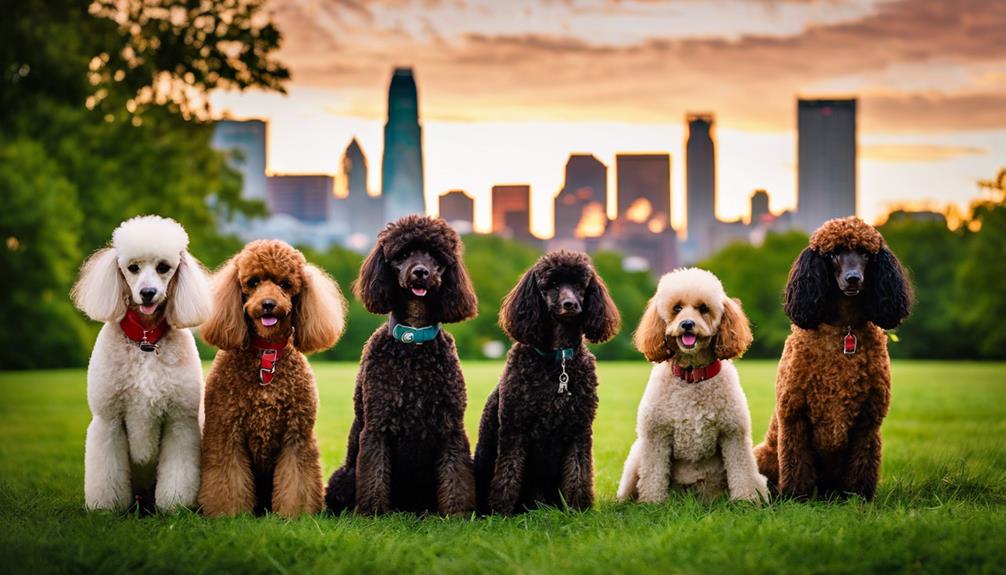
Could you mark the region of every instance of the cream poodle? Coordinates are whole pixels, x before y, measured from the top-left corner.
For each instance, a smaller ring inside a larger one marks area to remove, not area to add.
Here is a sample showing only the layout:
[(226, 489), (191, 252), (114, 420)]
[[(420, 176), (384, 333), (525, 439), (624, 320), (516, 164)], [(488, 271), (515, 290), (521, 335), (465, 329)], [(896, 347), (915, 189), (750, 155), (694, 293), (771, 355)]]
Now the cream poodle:
[(211, 298), (207, 279), (200, 263), (187, 252), (188, 235), (176, 221), (156, 216), (140, 216), (122, 223), (113, 233), (111, 246), (97, 251), (86, 261), (71, 295), (77, 307), (94, 320), (105, 322), (98, 336), (89, 362), (87, 391), (92, 420), (86, 433), (84, 499), (88, 510), (124, 510), (135, 501), (142, 510), (166, 510), (195, 504), (199, 481), (200, 433), (198, 415), (202, 392), (202, 370), (193, 336), (187, 328), (201, 324), (211, 313)]
[(759, 500), (767, 497), (766, 478), (759, 473), (753, 456), (750, 418), (746, 398), (740, 386), (738, 373), (729, 359), (741, 356), (753, 340), (749, 325), (738, 301), (727, 297), (719, 280), (709, 271), (688, 267), (663, 276), (634, 336), (635, 345), (654, 365), (637, 413), (637, 437), (627, 458), (617, 494), (619, 501), (663, 502), (671, 489), (690, 489), (705, 500), (715, 499), (726, 489), (733, 500)]

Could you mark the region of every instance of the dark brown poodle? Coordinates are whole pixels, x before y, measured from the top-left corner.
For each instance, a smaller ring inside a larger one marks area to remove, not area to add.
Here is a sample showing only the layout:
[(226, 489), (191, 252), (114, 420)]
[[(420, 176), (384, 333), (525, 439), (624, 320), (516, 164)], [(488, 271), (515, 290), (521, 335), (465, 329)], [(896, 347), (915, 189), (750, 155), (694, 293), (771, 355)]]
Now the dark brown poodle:
[(776, 388), (776, 407), (764, 442), (754, 448), (760, 471), (768, 478), (771, 486), (783, 495), (796, 498), (858, 495), (868, 500), (874, 498), (881, 464), (881, 426), (890, 402), (890, 369), (885, 330), (898, 326), (909, 315), (913, 292), (905, 271), (876, 229), (854, 217), (827, 221), (811, 236), (809, 247), (805, 248), (791, 269), (785, 295), (785, 312), (793, 323), (778, 369)]
[(344, 301), (335, 282), (320, 269), (308, 263), (300, 252), (278, 240), (252, 241), (215, 275), (215, 310), (200, 332), (207, 342), (220, 348), (206, 381), (204, 423), (201, 454), (202, 475), (198, 501), (206, 515), (215, 516), (267, 510), (289, 517), (321, 511), (323, 503), (323, 481), (319, 452), (314, 432), (318, 403), (314, 376), (304, 354), (329, 348), (335, 344), (344, 327)]
[(354, 395), (355, 418), (350, 431), (346, 461), (330, 478), (326, 496), (327, 505), (334, 513), (350, 508), (361, 514), (377, 514), (395, 510), (462, 515), (474, 510), (475, 492), (470, 449), (463, 422), (467, 394), (453, 338), (440, 324), (460, 322), (477, 315), (477, 300), (462, 260), (461, 239), (442, 219), (412, 215), (390, 224), (380, 233), (375, 246), (364, 262), (354, 292), (371, 313), (390, 314), (388, 322), (377, 329), (364, 347)]
[(592, 427), (598, 402), (595, 360), (583, 340), (598, 343), (612, 338), (619, 331), (620, 315), (586, 253), (562, 251), (545, 254), (522, 278), (504, 300), (500, 313), (500, 326), (514, 340), (499, 384), (489, 397), (482, 416), (475, 456), (476, 485), (479, 513), (511, 514), (542, 504), (588, 509), (593, 503)]

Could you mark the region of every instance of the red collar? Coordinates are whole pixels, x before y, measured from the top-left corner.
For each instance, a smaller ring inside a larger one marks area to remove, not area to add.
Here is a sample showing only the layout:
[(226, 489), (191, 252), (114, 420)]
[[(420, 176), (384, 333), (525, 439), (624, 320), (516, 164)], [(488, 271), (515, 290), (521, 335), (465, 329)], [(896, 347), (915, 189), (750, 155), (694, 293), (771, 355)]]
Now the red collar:
[(704, 366), (694, 367), (682, 367), (675, 363), (671, 364), (674, 375), (688, 383), (697, 383), (711, 378), (717, 375), (721, 369), (721, 360), (717, 359), (714, 362)]
[(158, 347), (157, 342), (161, 339), (170, 328), (167, 320), (163, 318), (153, 329), (147, 329), (142, 323), (139, 315), (134, 309), (127, 309), (125, 316), (120, 320), (119, 325), (127, 337), (131, 340), (138, 343), (141, 350), (147, 352), (157, 351)]
[(260, 359), (259, 376), (261, 385), (268, 385), (273, 381), (278, 361), (282, 357), (284, 349), (286, 348), (288, 341), (276, 342), (270, 342), (258, 337), (254, 337), (252, 343), (257, 355)]

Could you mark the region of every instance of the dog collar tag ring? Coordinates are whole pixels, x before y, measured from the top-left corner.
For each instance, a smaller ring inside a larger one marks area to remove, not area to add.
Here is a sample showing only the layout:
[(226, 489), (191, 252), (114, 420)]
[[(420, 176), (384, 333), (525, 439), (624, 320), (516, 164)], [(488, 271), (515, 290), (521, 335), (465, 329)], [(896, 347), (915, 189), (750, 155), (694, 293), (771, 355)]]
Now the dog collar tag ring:
[(851, 355), (856, 353), (858, 345), (857, 337), (853, 334), (850, 326), (848, 329), (847, 333), (844, 337), (843, 350), (844, 355)]
[(142, 338), (138, 345), (141, 351), (146, 352), (154, 352), (158, 350), (158, 345), (149, 341), (148, 336), (151, 332), (148, 330), (144, 330)]
[(565, 356), (563, 356), (561, 362), (561, 373), (559, 379), (558, 394), (569, 394), (568, 385), (569, 377), (566, 371), (565, 366)]
[(402, 334), (402, 341), (405, 343), (411, 343), (414, 341), (415, 337), (414, 333), (410, 332), (406, 332)]
[(269, 385), (273, 380), (276, 369), (276, 365), (278, 358), (278, 351), (273, 349), (264, 349), (261, 354), (259, 375), (260, 377), (260, 385)]

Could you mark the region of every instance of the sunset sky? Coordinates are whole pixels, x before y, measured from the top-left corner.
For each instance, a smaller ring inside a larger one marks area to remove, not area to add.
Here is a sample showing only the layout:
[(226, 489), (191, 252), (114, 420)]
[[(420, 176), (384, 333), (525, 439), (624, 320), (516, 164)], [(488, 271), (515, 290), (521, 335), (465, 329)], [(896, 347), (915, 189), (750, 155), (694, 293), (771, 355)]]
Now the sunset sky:
[(718, 195), (717, 212), (721, 220), (748, 216), (748, 197), (755, 188), (767, 188), (776, 213), (796, 204), (796, 97), (859, 97), (859, 212), (873, 222), (895, 205), (965, 206), (979, 194), (976, 182), (1006, 165), (1006, 3), (1001, 0), (596, 0), (592, 1), (360, 0), (277, 0), (267, 6), (285, 38), (278, 56), (293, 72), (288, 94), (218, 93), (213, 96), (214, 113), (270, 120), (269, 171), (276, 173), (337, 173), (344, 148), (355, 135), (369, 160), (371, 190), (380, 190), (380, 165), (388, 83), (394, 66), (414, 66), (423, 126), (427, 202), (435, 210), (437, 195), (460, 188), (476, 197), (476, 226), (484, 231), (489, 221), (489, 190), (493, 184), (528, 183), (533, 187), (533, 231), (551, 236), (551, 201), (562, 185), (565, 161), (570, 153), (592, 153), (609, 167), (609, 188), (613, 188), (616, 152), (669, 152), (672, 156), (673, 224), (685, 228), (684, 146), (686, 112), (712, 112), (716, 118)]

